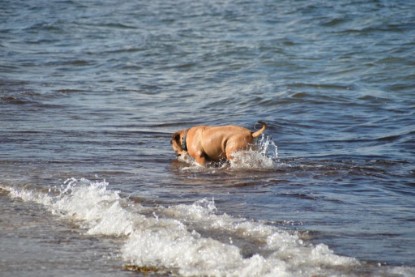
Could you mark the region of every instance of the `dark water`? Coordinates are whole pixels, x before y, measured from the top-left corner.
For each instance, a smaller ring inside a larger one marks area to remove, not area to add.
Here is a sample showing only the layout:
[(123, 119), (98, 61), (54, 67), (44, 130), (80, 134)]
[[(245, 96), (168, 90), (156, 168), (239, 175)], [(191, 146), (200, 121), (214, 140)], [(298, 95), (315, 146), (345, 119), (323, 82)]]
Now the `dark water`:
[[(125, 264), (158, 268), (156, 275), (299, 276), (415, 276), (415, 4), (411, 1), (124, 1), (1, 1), (0, 7), (0, 270), (6, 276), (84, 275), (95, 276), (136, 275), (122, 269)], [(259, 119), (270, 125), (260, 145), (266, 149), (265, 156), (254, 153), (237, 168), (202, 168), (176, 161), (169, 142), (173, 131), (200, 124), (234, 124), (253, 129)]]

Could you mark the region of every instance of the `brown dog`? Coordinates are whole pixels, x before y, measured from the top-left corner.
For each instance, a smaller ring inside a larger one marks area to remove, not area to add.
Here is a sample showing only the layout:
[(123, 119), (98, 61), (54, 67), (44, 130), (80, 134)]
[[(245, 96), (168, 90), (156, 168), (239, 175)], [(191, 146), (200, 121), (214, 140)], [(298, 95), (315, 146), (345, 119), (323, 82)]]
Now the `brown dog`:
[(261, 135), (265, 130), (267, 126), (264, 122), (258, 122), (263, 125), (260, 130), (253, 132), (245, 128), (233, 125), (223, 126), (196, 126), (185, 130), (181, 130), (173, 134), (171, 142), (174, 151), (176, 152), (177, 156), (185, 156), (187, 153), (196, 160), (197, 164), (204, 165), (210, 161), (218, 162), (225, 159), (230, 160), (232, 159), (232, 154), (241, 150), (247, 150), (255, 138)]

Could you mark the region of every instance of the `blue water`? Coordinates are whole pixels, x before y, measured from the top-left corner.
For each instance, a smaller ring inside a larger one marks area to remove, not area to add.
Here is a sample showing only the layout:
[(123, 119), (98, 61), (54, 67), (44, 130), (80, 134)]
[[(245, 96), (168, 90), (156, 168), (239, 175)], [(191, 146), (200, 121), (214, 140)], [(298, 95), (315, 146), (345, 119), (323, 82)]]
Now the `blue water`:
[[(123, 264), (134, 262), (126, 259), (123, 239), (115, 234), (85, 236), (85, 226), (57, 216), (35, 198), (14, 197), (13, 190), (25, 188), (31, 192), (46, 192), (62, 187), (68, 178), (87, 179), (92, 183), (106, 181), (108, 194), (119, 190), (121, 197), (151, 209), (143, 214), (150, 218), (158, 212), (170, 219), (170, 212), (160, 212), (159, 207), (191, 207), (203, 199), (213, 200), (216, 215), (226, 215), (297, 234), (311, 245), (325, 245), (337, 255), (356, 259), (362, 264), (359, 270), (332, 268), (317, 274), (386, 275), (411, 276), (415, 271), (415, 6), (413, 1), (269, 1), (121, 1), (2, 1), (0, 11), (0, 198), (1, 220), (0, 267), (6, 275), (27, 275), (34, 267), (40, 270), (31, 272), (38, 277), (45, 269), (55, 274), (67, 273), (95, 275), (124, 275)], [(237, 169), (221, 168), (200, 169), (176, 160), (170, 145), (170, 135), (177, 130), (201, 124), (214, 125), (237, 124), (253, 130), (259, 119), (269, 124), (264, 139), (278, 146), (278, 156), (273, 147), (266, 155), (274, 166)], [(194, 227), (204, 237), (221, 241), (230, 236), (246, 259), (258, 253), (271, 262), (261, 245), (238, 233), (201, 227), (184, 216), (174, 216), (189, 229)], [(59, 237), (55, 241), (65, 241), (64, 253), (57, 255), (56, 244), (44, 244), (38, 232), (47, 237)], [(184, 268), (174, 269), (149, 259), (144, 266), (166, 266), (166, 272), (187, 275)], [(310, 262), (305, 272), (311, 275), (322, 264)], [(32, 213), (33, 231), (28, 231), (25, 218)], [(61, 257), (58, 268), (48, 261)], [(206, 270), (195, 275), (214, 275), (218, 273)], [(45, 259), (36, 257), (39, 250), (45, 253)], [(88, 252), (82, 246), (87, 238)], [(11, 255), (9, 249), (16, 249), (16, 254)]]

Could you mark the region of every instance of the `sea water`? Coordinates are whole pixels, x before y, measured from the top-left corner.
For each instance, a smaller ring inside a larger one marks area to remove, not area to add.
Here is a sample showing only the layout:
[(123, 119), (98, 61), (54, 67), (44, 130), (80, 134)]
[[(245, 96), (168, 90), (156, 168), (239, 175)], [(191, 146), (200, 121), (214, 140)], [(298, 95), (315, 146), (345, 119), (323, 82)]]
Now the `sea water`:
[[(415, 5), (410, 1), (267, 1), (122, 1), (5, 1), (0, 4), (0, 270), (3, 276), (125, 276), (150, 274), (160, 276), (415, 276), (415, 221), (414, 179), (415, 175), (415, 94)], [(260, 119), (268, 124), (265, 134), (250, 151), (238, 152), (230, 163), (201, 167), (190, 160), (177, 160), (170, 145), (171, 136), (175, 131), (197, 125), (239, 125), (255, 131)]]

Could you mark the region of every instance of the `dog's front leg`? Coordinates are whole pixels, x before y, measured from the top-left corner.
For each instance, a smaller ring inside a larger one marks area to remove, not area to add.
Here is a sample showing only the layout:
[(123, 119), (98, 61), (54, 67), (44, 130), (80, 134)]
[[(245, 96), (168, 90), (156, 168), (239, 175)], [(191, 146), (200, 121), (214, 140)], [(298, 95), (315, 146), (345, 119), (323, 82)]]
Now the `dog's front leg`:
[(200, 165), (203, 166), (205, 166), (207, 162), (206, 156), (203, 152), (199, 151), (195, 157), (196, 162)]

